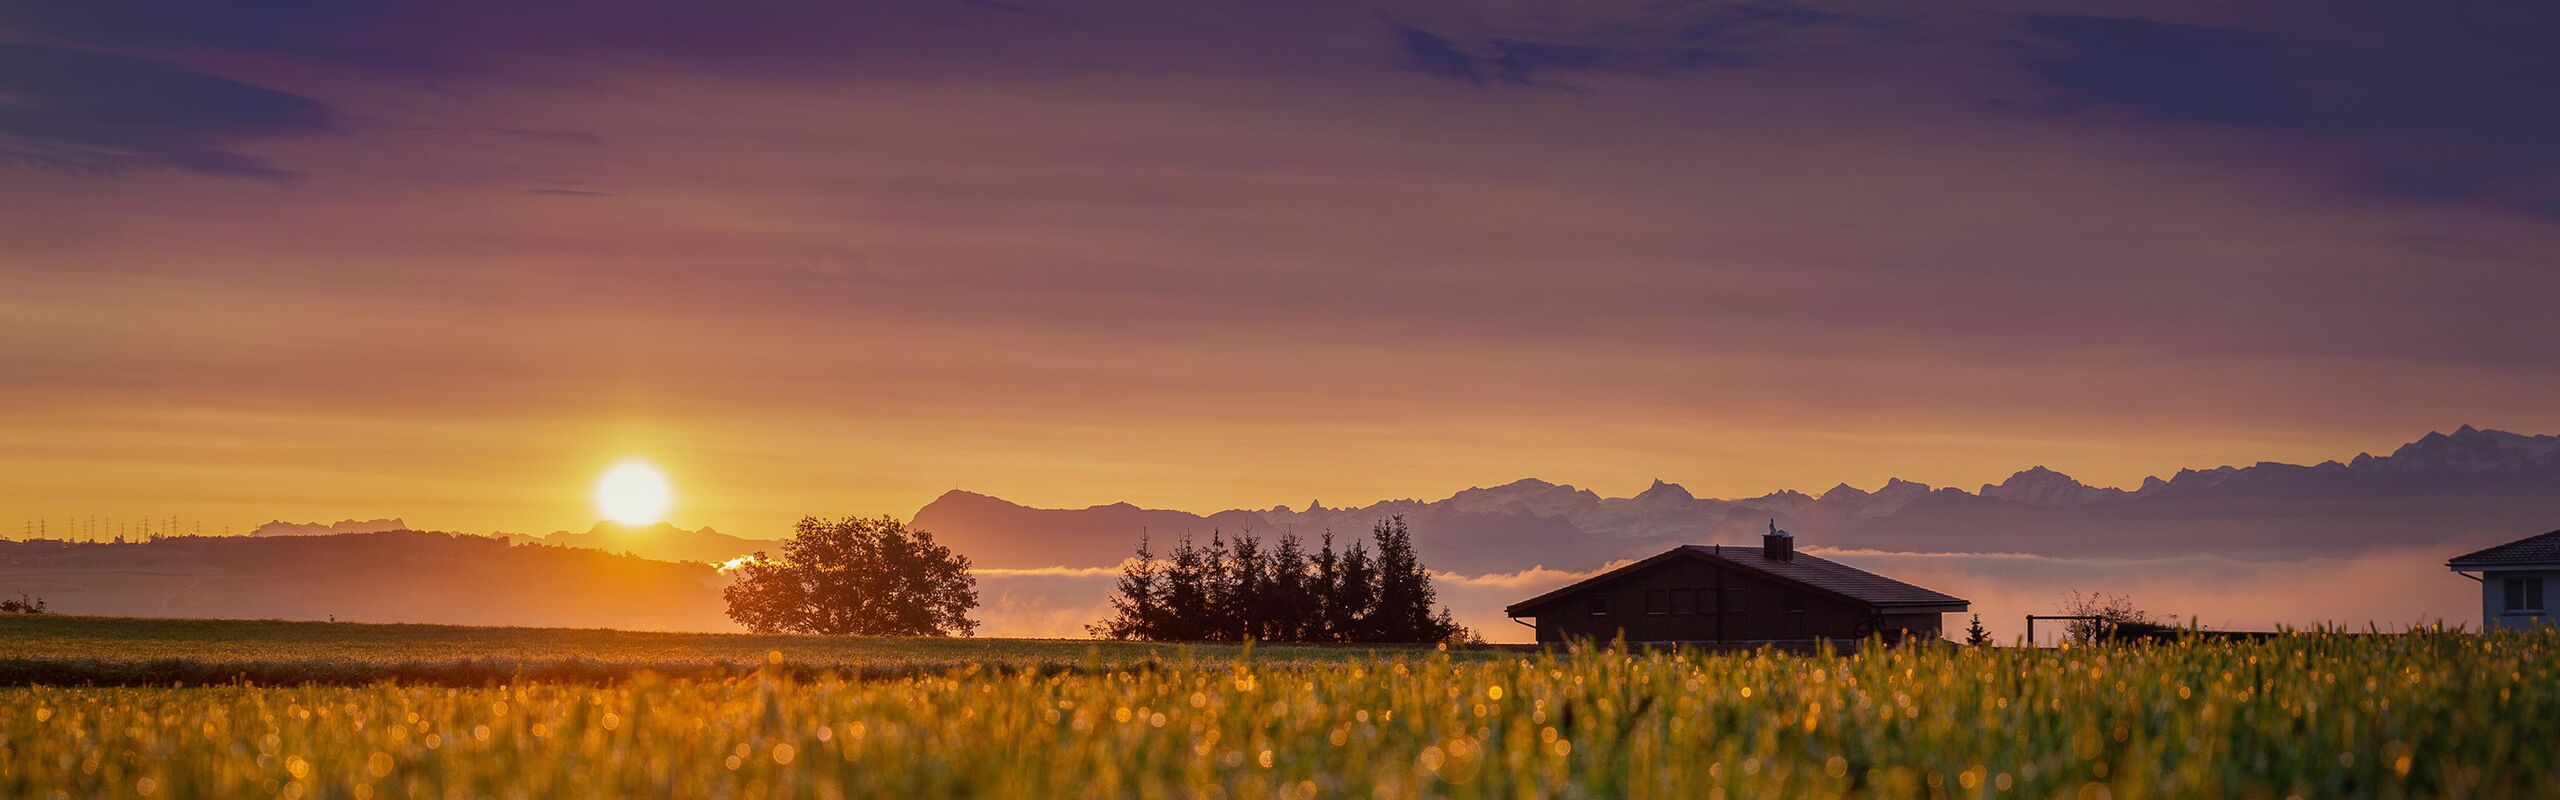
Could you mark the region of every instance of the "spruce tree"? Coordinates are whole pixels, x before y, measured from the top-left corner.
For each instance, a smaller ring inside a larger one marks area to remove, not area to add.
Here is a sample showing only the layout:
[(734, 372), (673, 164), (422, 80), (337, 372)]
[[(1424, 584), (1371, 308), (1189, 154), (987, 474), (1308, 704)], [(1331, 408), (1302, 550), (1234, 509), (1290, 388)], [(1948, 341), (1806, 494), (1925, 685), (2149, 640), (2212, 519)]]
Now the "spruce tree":
[(1436, 642), (1444, 640), (1454, 631), (1435, 612), (1436, 595), (1426, 568), (1421, 564), (1413, 549), (1410, 533), (1401, 515), (1377, 523), (1372, 533), (1377, 546), (1377, 594), (1372, 615), (1371, 631), (1375, 641), (1400, 642)]
[(1210, 545), (1199, 555), (1202, 568), (1200, 583), (1204, 595), (1198, 609), (1197, 622), (1200, 632), (1195, 638), (1208, 641), (1235, 641), (1241, 624), (1235, 612), (1232, 553), (1230, 545), (1221, 532), (1213, 531)]
[(1315, 612), (1314, 597), (1308, 590), (1309, 568), (1300, 539), (1293, 534), (1283, 533), (1271, 558), (1268, 589), (1264, 592), (1265, 636), (1275, 641), (1310, 641), (1309, 624)]
[(1161, 641), (1193, 641), (1206, 639), (1209, 632), (1200, 611), (1210, 603), (1209, 573), (1203, 553), (1186, 533), (1178, 542), (1163, 576), (1162, 605), (1166, 612), (1163, 617), (1164, 624), (1158, 632)]
[(1270, 567), (1258, 538), (1247, 533), (1235, 537), (1230, 555), (1226, 586), (1227, 621), (1232, 627), (1228, 635), (1237, 641), (1248, 638), (1258, 640), (1270, 638), (1267, 631), (1270, 620), (1267, 593)]
[(1364, 542), (1356, 539), (1341, 557), (1335, 584), (1329, 588), (1331, 598), (1327, 623), (1334, 633), (1333, 640), (1343, 642), (1373, 642), (1390, 641), (1379, 637), (1372, 624), (1377, 598), (1377, 573)]
[(1116, 586), (1117, 594), (1109, 600), (1115, 614), (1112, 618), (1087, 627), (1088, 632), (1097, 637), (1121, 640), (1154, 640), (1162, 638), (1166, 626), (1162, 569), (1152, 552), (1148, 537), (1143, 534), (1132, 559), (1125, 564)]
[(1456, 623), (1447, 608), (1438, 608), (1430, 575), (1414, 551), (1411, 534), (1400, 516), (1378, 523), (1369, 541), (1354, 539), (1347, 550), (1337, 550), (1329, 531), (1311, 558), (1296, 535), (1283, 535), (1273, 547), (1247, 532), (1231, 539), (1216, 531), (1205, 548), (1182, 536), (1167, 560), (1159, 562), (1143, 536), (1132, 561), (1125, 565), (1111, 602), (1113, 617), (1087, 627), (1097, 637), (1167, 641), (1235, 641), (1247, 638), (1270, 641), (1380, 643), (1469, 642), (1472, 633)]
[(1330, 530), (1321, 536), (1320, 548), (1314, 558), (1307, 588), (1311, 601), (1310, 617), (1304, 641), (1331, 642), (1344, 641), (1346, 632), (1334, 624), (1341, 580), (1341, 562), (1335, 551)]
[(1991, 645), (1993, 641), (1991, 636), (1982, 622), (1980, 616), (1977, 612), (1971, 616), (1971, 621), (1966, 631), (1965, 644), (1978, 647)]

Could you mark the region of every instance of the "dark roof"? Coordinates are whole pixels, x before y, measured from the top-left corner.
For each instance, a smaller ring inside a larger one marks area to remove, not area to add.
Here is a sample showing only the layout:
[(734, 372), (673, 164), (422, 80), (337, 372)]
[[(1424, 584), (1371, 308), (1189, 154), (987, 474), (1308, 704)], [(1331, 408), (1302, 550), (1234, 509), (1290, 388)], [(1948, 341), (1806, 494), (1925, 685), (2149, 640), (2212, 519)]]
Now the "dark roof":
[(2560, 531), (2553, 531), (2458, 556), (2448, 561), (2448, 566), (2457, 569), (2473, 569), (2485, 567), (2560, 564)]
[(1505, 611), (1513, 615), (1637, 573), (1676, 558), (1696, 558), (1744, 568), (1789, 583), (1819, 591), (1877, 608), (1892, 608), (1970, 605), (1966, 600), (1902, 582), (1822, 558), (1798, 552), (1788, 561), (1769, 560), (1760, 547), (1685, 545), (1509, 606)]

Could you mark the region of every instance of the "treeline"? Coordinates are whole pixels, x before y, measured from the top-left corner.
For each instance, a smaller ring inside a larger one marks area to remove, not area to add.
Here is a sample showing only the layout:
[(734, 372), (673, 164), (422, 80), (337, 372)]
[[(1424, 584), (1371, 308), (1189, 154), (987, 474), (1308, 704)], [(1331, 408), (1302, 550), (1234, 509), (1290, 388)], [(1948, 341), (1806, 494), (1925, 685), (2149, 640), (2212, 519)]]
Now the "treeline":
[(1436, 594), (1427, 571), (1416, 557), (1406, 525), (1400, 516), (1376, 524), (1368, 543), (1354, 539), (1348, 549), (1337, 553), (1331, 533), (1324, 534), (1316, 551), (1308, 552), (1298, 537), (1286, 534), (1269, 544), (1249, 533), (1231, 538), (1214, 533), (1204, 548), (1185, 535), (1168, 555), (1160, 559), (1143, 536), (1111, 599), (1114, 617), (1087, 627), (1094, 635), (1111, 639), (1163, 641), (1243, 641), (1369, 643), (1436, 643), (1472, 639), (1472, 633), (1455, 622), (1445, 608), (1435, 610)]

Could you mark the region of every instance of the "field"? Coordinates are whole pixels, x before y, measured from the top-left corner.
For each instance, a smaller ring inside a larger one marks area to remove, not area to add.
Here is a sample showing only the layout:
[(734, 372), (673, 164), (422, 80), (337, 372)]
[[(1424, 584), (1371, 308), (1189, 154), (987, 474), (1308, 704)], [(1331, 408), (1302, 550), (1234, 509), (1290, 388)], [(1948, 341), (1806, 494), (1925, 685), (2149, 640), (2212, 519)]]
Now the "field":
[[(1156, 644), (1075, 640), (832, 637), (429, 625), (0, 615), (0, 685), (56, 684), (193, 685), (220, 683), (364, 685), (380, 681), (474, 687), (529, 680), (587, 682), (623, 680), (639, 675), (704, 679), (775, 674), (869, 678), (939, 674), (962, 668), (1044, 671), (1120, 668), (1232, 656), (1235, 646)], [(1258, 645), (1257, 661), (1341, 660), (1371, 652), (1356, 647)]]
[[(28, 686), (0, 689), (0, 797), (498, 797), (573, 796), (868, 797), (2058, 797), (2091, 798), (2551, 797), (2560, 789), (2560, 635), (2289, 636), (2255, 642), (2170, 644), (2041, 651), (1939, 647), (1808, 655), (1708, 656), (1587, 649), (1565, 654), (1095, 648), (1084, 643), (840, 642), (737, 636), (670, 655), (644, 634), (491, 631), (472, 641), (529, 660), (574, 653), (617, 664), (762, 657), (768, 662), (910, 665), (875, 676), (785, 667), (704, 679), (621, 672), (604, 681), (514, 680), (492, 685)], [(299, 652), (362, 663), (399, 663), (454, 650), (400, 628), (317, 642), (290, 628), (235, 639), (213, 657), (257, 661)], [(53, 621), (0, 633), (0, 645), (52, 660), (95, 646), (127, 647), (140, 659), (189, 654), (179, 638), (139, 635), (162, 626), (217, 633), (237, 623), (141, 623), (83, 640), (70, 632), (97, 622)]]

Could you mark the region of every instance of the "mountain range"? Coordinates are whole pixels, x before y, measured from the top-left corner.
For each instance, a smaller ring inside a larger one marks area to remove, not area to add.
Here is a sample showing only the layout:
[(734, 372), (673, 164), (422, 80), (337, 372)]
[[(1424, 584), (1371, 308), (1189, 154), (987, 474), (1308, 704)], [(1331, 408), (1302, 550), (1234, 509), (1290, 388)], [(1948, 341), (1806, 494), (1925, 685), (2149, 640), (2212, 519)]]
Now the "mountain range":
[(670, 562), (695, 562), (716, 565), (760, 550), (779, 554), (779, 540), (751, 539), (724, 534), (709, 527), (688, 530), (663, 522), (647, 525), (630, 525), (602, 520), (584, 532), (558, 531), (539, 537), (521, 534), (497, 534), (509, 542), (593, 549)]
[(252, 530), (250, 535), (260, 537), (291, 536), (322, 536), (353, 533), (370, 533), (407, 530), (408, 526), (402, 519), (394, 517), (368, 520), (347, 519), (332, 523), (295, 523), (278, 520), (265, 523)]
[[(1022, 635), (1059, 635), (1093, 619), (1113, 567), (1146, 535), (1163, 551), (1175, 537), (1216, 532), (1361, 537), (1381, 518), (1404, 515), (1426, 564), (1462, 576), (1443, 587), (1462, 613), (1498, 626), (1500, 604), (1584, 570), (1687, 543), (1752, 544), (1771, 521), (1798, 534), (1802, 548), (1880, 551), (1852, 555), (1963, 589), (2003, 613), (2046, 606), (2042, 595), (2099, 576), (2120, 587), (2169, 565), (2210, 565), (2205, 586), (2326, 579), (2337, 585), (2263, 588), (2282, 597), (2383, 592), (2376, 609), (2406, 610), (2396, 592), (2425, 591), (2445, 577), (2425, 554), (2451, 554), (2560, 527), (2560, 438), (2467, 428), (2429, 434), (2390, 452), (2307, 466), (2273, 463), (2186, 470), (2127, 489), (2093, 487), (2042, 466), (1970, 490), (1895, 479), (1871, 490), (1841, 484), (1813, 495), (1792, 490), (1739, 499), (1701, 498), (1667, 481), (1619, 498), (1535, 479), (1463, 490), (1441, 500), (1393, 500), (1342, 509), (1309, 504), (1200, 514), (1116, 503), (1077, 509), (1042, 509), (955, 489), (917, 511), (913, 522), (985, 569), (986, 613)], [(437, 622), (707, 630), (734, 629), (720, 613), (721, 562), (755, 551), (778, 552), (778, 542), (663, 524), (489, 536), (413, 531), (395, 519), (269, 524), (246, 537), (175, 537), (122, 545), (0, 541), (0, 593), (30, 592), (65, 613)], [(1946, 553), (2020, 553), (2049, 558), (1938, 558)], [(2337, 602), (2320, 601), (2317, 611), (2286, 612), (2305, 621), (2336, 610)], [(2339, 573), (2359, 555), (2389, 566)], [(2460, 610), (2471, 600), (2457, 596), (2435, 605)], [(1042, 568), (1104, 567), (1096, 574)]]
[(2464, 427), (2450, 433), (2432, 432), (2383, 456), (2367, 454), (2306, 466), (2271, 462), (2181, 471), (2131, 489), (2093, 487), (2040, 465), (1971, 491), (1894, 479), (1872, 491), (1841, 484), (1815, 495), (1790, 490), (1744, 499), (1699, 498), (1677, 484), (1657, 481), (1635, 496), (1619, 498), (1536, 479), (1464, 490), (1440, 501), (1390, 500), (1352, 508), (1288, 507), (1198, 514), (1117, 503), (1078, 509), (1036, 509), (982, 494), (953, 489), (916, 512), (914, 524), (987, 567), (1104, 566), (1126, 557), (1142, 534), (1159, 541), (1224, 532), (1362, 535), (1380, 518), (1405, 516), (1428, 564), (1466, 574), (1531, 568), (1584, 569), (1686, 543), (1750, 544), (1769, 523), (1798, 533), (1807, 546), (1918, 552), (2007, 552), (2069, 557), (2151, 557), (2203, 553), (2250, 560), (2340, 556), (2399, 546), (2520, 535), (2560, 527), (2560, 438)]

